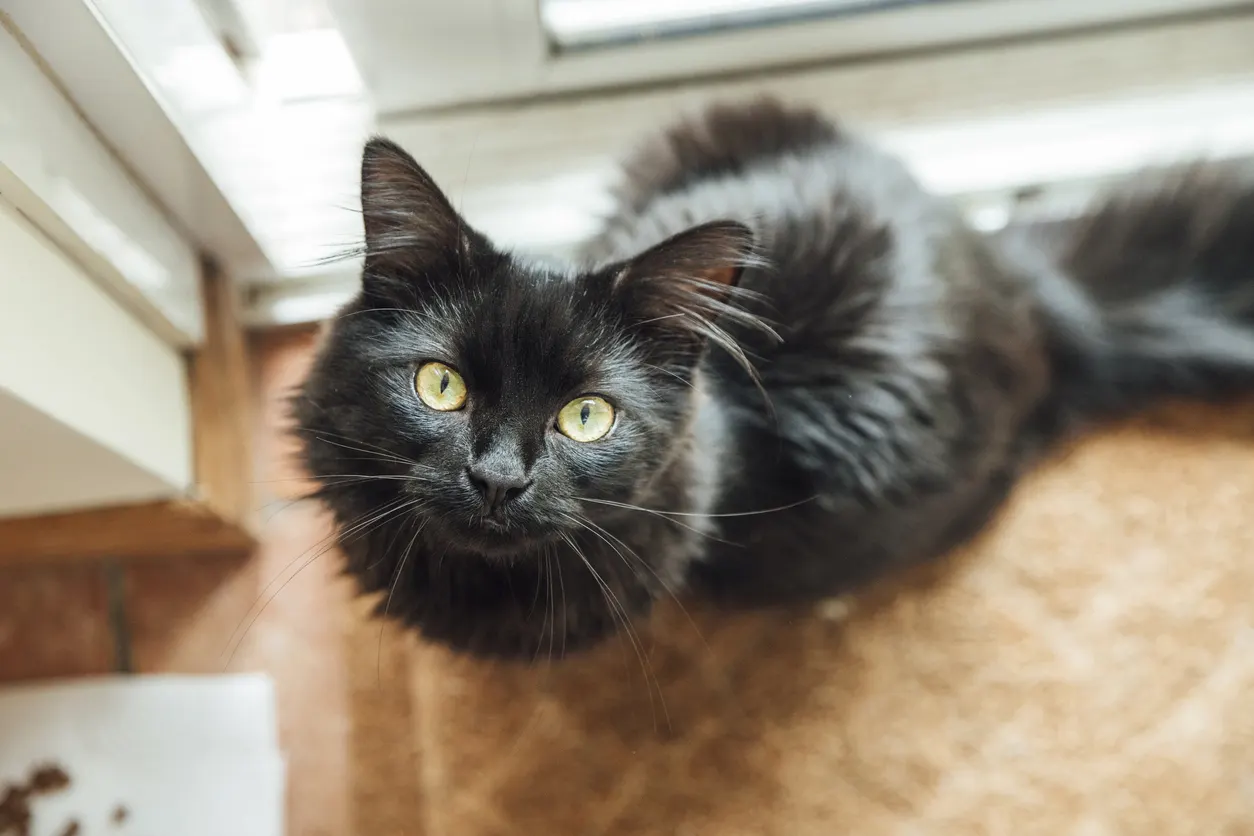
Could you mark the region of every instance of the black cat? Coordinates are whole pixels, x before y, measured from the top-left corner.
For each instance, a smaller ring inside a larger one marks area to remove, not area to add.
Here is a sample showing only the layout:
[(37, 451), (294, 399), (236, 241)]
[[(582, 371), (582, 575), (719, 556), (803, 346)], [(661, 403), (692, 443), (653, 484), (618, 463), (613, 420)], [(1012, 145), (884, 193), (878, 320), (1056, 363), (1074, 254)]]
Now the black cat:
[(305, 460), (338, 524), (339, 543), (364, 590), (386, 592), (386, 612), (456, 649), (497, 657), (556, 656), (594, 643), (647, 612), (658, 597), (689, 590), (743, 606), (801, 602), (832, 596), (897, 567), (934, 558), (980, 531), (1024, 470), (1065, 433), (1175, 395), (1214, 399), (1254, 391), (1254, 179), (1233, 167), (1199, 166), (1163, 178), (1133, 182), (1077, 223), (1044, 231), (980, 235), (947, 202), (925, 193), (901, 165), (812, 112), (762, 100), (711, 109), (647, 142), (627, 164), (617, 209), (578, 266), (550, 266), (502, 251), (464, 222), (426, 173), (400, 148), (380, 138), (367, 144), (361, 173), (366, 242), (362, 292), (332, 324), (294, 408)]

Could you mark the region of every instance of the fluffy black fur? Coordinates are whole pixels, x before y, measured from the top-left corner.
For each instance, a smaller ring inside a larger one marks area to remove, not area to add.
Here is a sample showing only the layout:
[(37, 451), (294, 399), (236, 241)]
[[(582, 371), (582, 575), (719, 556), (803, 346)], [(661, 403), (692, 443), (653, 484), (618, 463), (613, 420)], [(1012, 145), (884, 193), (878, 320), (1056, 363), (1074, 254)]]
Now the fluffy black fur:
[[(562, 654), (596, 642), (648, 611), (655, 599), (687, 589), (750, 606), (802, 602), (837, 594), (892, 569), (937, 557), (979, 531), (1026, 468), (1063, 435), (1174, 395), (1216, 399), (1254, 391), (1254, 181), (1236, 168), (1200, 166), (1162, 178), (1142, 178), (1100, 204), (1081, 222), (1049, 231), (983, 235), (971, 229), (953, 206), (924, 192), (901, 165), (811, 112), (766, 100), (715, 107), (653, 138), (627, 162), (618, 208), (576, 266), (546, 267), (500, 251), (466, 224), (415, 161), (384, 139), (369, 142), (362, 167), (367, 256), (361, 293), (332, 324), (294, 409), (306, 462), (339, 526), (339, 542), (364, 590), (386, 593), (380, 607), (434, 639), (480, 655), (526, 658)], [(615, 429), (602, 441), (581, 445), (556, 432), (555, 414), (571, 397), (599, 393), (618, 407)], [(460, 412), (433, 412), (414, 393), (415, 369), (434, 359), (459, 369), (471, 394)], [(471, 464), (507, 474), (525, 489), (498, 513), (488, 514), (466, 473)]]

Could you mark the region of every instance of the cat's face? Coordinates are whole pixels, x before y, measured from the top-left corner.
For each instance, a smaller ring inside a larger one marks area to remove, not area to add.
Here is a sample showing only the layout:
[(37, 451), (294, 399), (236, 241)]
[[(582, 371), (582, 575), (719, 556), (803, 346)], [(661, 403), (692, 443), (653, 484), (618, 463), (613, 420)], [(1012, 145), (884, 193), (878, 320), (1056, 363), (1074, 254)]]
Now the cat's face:
[(309, 466), (340, 516), (341, 530), (376, 516), (417, 521), (425, 542), (495, 559), (532, 555), (636, 497), (665, 464), (690, 415), (694, 368), (708, 339), (721, 339), (715, 319), (736, 313), (727, 300), (751, 243), (747, 229), (728, 222), (694, 229), (630, 260), (583, 272), (537, 266), (501, 253), (463, 221), (423, 171), (401, 149), (378, 139), (368, 146), (363, 166), (363, 204), (367, 237), (363, 293), (335, 321), (296, 406)]
[(462, 549), (493, 555), (531, 551), (574, 527), (593, 500), (628, 502), (652, 472), (686, 414), (690, 391), (680, 379), (651, 370), (648, 358), (616, 323), (593, 283), (541, 270), (522, 270), (487, 250), (463, 254), (464, 276), (450, 277), (391, 311), (373, 312), (361, 305), (349, 311), (327, 349), (336, 360), (334, 389), (311, 394), (328, 408), (321, 414), (327, 441), (367, 448), (356, 452), (329, 444), (327, 474), (386, 471), (388, 493), (414, 500), (410, 512), (427, 520), (428, 530)]

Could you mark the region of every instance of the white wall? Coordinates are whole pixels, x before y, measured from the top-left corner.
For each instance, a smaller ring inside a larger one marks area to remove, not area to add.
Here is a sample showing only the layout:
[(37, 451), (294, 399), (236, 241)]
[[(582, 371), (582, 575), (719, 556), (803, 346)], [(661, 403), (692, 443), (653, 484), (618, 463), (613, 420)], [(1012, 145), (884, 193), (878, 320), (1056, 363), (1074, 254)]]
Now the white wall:
[[(203, 311), (199, 287), (199, 264), (196, 251), (118, 161), (42, 67), (27, 51), (25, 41), (3, 27), (10, 22), (0, 13), (0, 196), (20, 209), (84, 267), (88, 275), (140, 317), (147, 327), (175, 346), (197, 345), (203, 336)], [(113, 107), (138, 121), (146, 116), (114, 98)], [(108, 79), (101, 79), (100, 95), (113, 98)], [(8, 1), (0, 2), (0, 11), (8, 13)]]
[(174, 496), (187, 491), (192, 481), (192, 434), (186, 367), (181, 353), (155, 336), (8, 203), (0, 200), (0, 516), (48, 512)]
[(127, 459), (0, 389), (0, 518), (51, 513), (167, 498), (172, 493), (169, 485)]

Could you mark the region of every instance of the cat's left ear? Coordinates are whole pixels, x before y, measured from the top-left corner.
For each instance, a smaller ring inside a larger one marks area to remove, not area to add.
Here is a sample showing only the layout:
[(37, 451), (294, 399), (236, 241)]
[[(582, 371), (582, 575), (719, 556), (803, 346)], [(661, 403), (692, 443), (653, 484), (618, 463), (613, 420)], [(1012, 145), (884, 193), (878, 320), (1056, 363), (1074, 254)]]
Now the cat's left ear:
[(396, 279), (413, 279), (437, 266), (467, 255), (474, 235), (429, 174), (400, 145), (376, 136), (366, 143), (361, 164), (361, 198), (366, 244), (366, 276)]
[(687, 230), (651, 248), (623, 265), (613, 278), (613, 293), (623, 304), (634, 327), (679, 361), (694, 360), (709, 341), (720, 345), (737, 355), (740, 350), (720, 322), (770, 329), (741, 305), (748, 295), (737, 288), (744, 268), (763, 264), (755, 254), (754, 236), (746, 226), (732, 221), (716, 221)]

